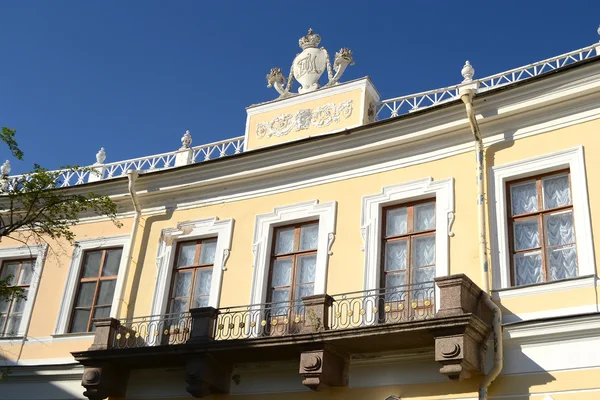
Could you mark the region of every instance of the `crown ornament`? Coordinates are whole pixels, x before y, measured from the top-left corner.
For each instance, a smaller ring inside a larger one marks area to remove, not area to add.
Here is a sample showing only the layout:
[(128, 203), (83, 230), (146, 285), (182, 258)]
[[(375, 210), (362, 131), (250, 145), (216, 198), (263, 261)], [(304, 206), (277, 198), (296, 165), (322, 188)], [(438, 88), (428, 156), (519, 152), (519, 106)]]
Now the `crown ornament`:
[(308, 29), (308, 34), (299, 39), (299, 45), (303, 50), (309, 48), (317, 48), (321, 41), (321, 36), (318, 34), (314, 34), (312, 28)]
[(298, 90), (298, 94), (308, 93), (317, 90), (321, 88), (319, 80), (325, 71), (327, 71), (328, 82), (322, 88), (330, 87), (337, 84), (348, 65), (354, 65), (352, 51), (347, 48), (343, 48), (335, 54), (333, 66), (331, 63), (329, 55), (326, 49), (322, 47), (318, 48), (321, 41), (321, 36), (313, 32), (311, 27), (306, 35), (300, 38), (298, 42), (300, 47), (303, 51), (295, 57), (292, 63), (292, 67), (289, 75), (287, 79), (283, 74), (281, 68), (276, 67), (271, 69), (270, 73), (266, 75), (267, 87), (274, 87), (279, 94), (279, 99), (285, 98), (297, 95), (291, 91), (294, 80), (298, 82), (301, 86)]

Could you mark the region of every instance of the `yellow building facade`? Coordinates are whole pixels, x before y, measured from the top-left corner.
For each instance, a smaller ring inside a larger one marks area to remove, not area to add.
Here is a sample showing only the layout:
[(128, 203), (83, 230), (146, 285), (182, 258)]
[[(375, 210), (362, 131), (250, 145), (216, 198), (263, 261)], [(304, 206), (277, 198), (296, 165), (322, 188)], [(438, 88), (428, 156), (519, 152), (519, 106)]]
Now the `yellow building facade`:
[[(294, 61), (293, 76), (303, 87), (295, 94), (277, 69), (266, 78), (279, 92), (279, 99), (249, 107), (244, 137), (193, 147), (187, 132), (177, 152), (108, 164), (100, 152), (93, 167), (100, 173), (67, 183), (64, 191), (90, 190), (110, 195), (119, 208), (120, 229), (104, 217), (84, 216), (74, 228), (76, 246), (63, 242), (26, 246), (6, 238), (0, 245), (1, 274), (16, 273), (15, 283), (27, 288), (29, 297), (20, 307), (7, 305), (0, 339), (1, 363), (11, 371), (0, 385), (1, 399), (175, 399), (196, 397), (254, 399), (510, 399), (563, 400), (600, 398), (600, 315), (595, 252), (600, 244), (600, 188), (593, 184), (600, 167), (600, 67), (599, 48), (595, 45), (487, 78), (475, 79), (472, 65), (465, 64), (462, 84), (437, 90), (383, 101), (369, 78), (339, 83), (342, 71), (352, 63), (351, 53), (342, 48), (332, 64), (316, 49), (320, 38), (311, 32), (299, 40), (303, 51)], [(329, 65), (329, 82), (318, 88), (318, 79)], [(478, 137), (483, 147), (483, 159), (475, 154)]]

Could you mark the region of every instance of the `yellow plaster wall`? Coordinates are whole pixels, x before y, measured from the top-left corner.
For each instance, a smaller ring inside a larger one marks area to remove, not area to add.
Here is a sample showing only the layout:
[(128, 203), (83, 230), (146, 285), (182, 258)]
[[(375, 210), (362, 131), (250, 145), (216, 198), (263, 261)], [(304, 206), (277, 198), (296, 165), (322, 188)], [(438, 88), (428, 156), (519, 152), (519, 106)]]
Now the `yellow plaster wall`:
[[(251, 150), (305, 138), (356, 126), (362, 124), (361, 115), (361, 111), (364, 106), (364, 89), (358, 87), (357, 89), (342, 93), (304, 102), (290, 106), (249, 116), (248, 129), (247, 149)], [(348, 101), (352, 100), (352, 112), (347, 119), (341, 112), (339, 122), (333, 122), (327, 126), (319, 127), (310, 126), (309, 128), (297, 131), (293, 129), (287, 134), (282, 136), (260, 137), (257, 136), (257, 125), (262, 122), (270, 123), (274, 118), (284, 114), (290, 114), (293, 116), (300, 110), (307, 109), (313, 110), (318, 107), (332, 102), (337, 107), (344, 101)]]

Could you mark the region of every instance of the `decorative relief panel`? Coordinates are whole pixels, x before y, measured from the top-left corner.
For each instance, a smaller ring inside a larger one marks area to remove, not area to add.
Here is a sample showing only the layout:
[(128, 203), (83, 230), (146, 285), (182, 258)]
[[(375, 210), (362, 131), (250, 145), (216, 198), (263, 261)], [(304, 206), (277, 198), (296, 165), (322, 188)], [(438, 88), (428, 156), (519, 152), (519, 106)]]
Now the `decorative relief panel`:
[(352, 115), (353, 107), (353, 100), (344, 101), (337, 105), (334, 103), (328, 103), (313, 109), (303, 109), (298, 111), (295, 115), (287, 113), (275, 117), (269, 122), (261, 122), (257, 124), (256, 131), (256, 135), (259, 139), (264, 137), (268, 138), (273, 136), (278, 137), (286, 135), (292, 131), (298, 131), (307, 129), (312, 126), (318, 128), (327, 126), (342, 119), (347, 119)]

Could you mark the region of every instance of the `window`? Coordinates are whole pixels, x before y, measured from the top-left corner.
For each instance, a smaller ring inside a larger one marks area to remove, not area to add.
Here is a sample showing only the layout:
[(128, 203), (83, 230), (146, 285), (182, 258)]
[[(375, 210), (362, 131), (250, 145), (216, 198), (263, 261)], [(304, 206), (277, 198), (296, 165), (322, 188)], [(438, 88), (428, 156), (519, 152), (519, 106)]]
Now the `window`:
[(507, 183), (507, 195), (509, 244), (512, 257), (511, 282), (516, 286), (567, 279), (578, 276), (577, 253), (569, 170), (545, 174), (513, 181)]
[(401, 287), (410, 284), (419, 284), (433, 282), (435, 275), (435, 202), (427, 201), (421, 201), (413, 204), (389, 207), (384, 210), (384, 220), (382, 236), (383, 258), (382, 262), (381, 287), (385, 288), (387, 295)]
[(29, 290), (32, 280), (35, 260), (31, 259), (23, 260), (11, 260), (3, 261), (0, 267), (0, 280), (7, 280), (8, 285), (14, 287), (19, 287), (23, 289), (24, 298), (20, 298), (0, 299), (0, 336), (17, 336), (20, 328), (26, 302), (29, 294)]
[(271, 271), (267, 301), (275, 303), (294, 301), (301, 301), (302, 297), (313, 295), (316, 271), (319, 223), (310, 222), (275, 228), (274, 233), (271, 261)]
[(181, 313), (186, 312), (191, 308), (207, 307), (209, 304), (210, 293), (217, 240), (215, 237), (209, 239), (205, 239), (182, 242), (178, 244), (173, 275), (173, 282), (169, 302), (168, 309), (170, 313)]
[(93, 319), (106, 318), (110, 316), (117, 280), (119, 267), (121, 262), (122, 248), (114, 248), (84, 252), (83, 261), (73, 308), (71, 315), (70, 326), (69, 332), (73, 333), (78, 332), (93, 332), (95, 329), (93, 325)]

